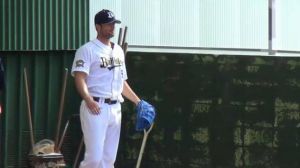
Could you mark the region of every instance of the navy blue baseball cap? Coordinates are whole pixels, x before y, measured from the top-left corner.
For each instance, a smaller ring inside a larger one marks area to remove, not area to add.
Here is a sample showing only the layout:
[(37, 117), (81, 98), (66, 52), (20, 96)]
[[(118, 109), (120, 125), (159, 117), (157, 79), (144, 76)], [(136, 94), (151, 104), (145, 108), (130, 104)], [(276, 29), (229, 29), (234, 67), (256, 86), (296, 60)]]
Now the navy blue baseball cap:
[(117, 24), (121, 23), (121, 21), (116, 19), (114, 14), (112, 14), (114, 13), (106, 9), (102, 9), (104, 10), (99, 11), (95, 16), (94, 20), (95, 24), (103, 24), (110, 23), (114, 22), (115, 23), (119, 23)]

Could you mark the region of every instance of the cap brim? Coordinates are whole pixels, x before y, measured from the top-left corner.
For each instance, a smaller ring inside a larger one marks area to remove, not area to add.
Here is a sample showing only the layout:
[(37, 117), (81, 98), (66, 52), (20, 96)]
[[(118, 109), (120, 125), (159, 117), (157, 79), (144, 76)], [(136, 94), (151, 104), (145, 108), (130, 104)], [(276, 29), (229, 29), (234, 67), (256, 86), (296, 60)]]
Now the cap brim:
[(122, 22), (119, 20), (113, 20), (113, 21), (106, 23), (103, 24), (115, 23), (120, 24)]
[(122, 23), (121, 22), (120, 20), (114, 20), (116, 21), (112, 21), (118, 24)]

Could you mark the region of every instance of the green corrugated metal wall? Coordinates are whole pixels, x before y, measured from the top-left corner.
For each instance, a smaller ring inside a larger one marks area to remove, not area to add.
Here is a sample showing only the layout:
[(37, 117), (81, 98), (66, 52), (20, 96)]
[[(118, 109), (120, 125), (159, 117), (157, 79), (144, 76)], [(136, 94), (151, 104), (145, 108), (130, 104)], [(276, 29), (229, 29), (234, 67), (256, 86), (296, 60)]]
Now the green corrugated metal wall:
[[(31, 102), (32, 117), (36, 142), (42, 139), (46, 138), (54, 140), (56, 126), (60, 100), (63, 74), (64, 72), (64, 68), (70, 68), (74, 55), (74, 51), (49, 51), (45, 52), (5, 52), (0, 54), (5, 57), (6, 81), (4, 116), (5, 120), (4, 129), (4, 167), (27, 167), (28, 160), (26, 156), (30, 148), (29, 128), (28, 123), (26, 98), (25, 96), (24, 77), (23, 70), (26, 66), (28, 77)], [(74, 104), (79, 105), (80, 97), (76, 94), (73, 80), (69, 72), (68, 77), (68, 82), (66, 91), (63, 125), (69, 116), (74, 113), (78, 113), (78, 106), (74, 106)]]
[[(1, 116), (1, 150), (0, 167), (27, 167), (27, 155), (30, 148), (28, 120), (26, 114), (26, 110), (23, 74), (23, 68), (26, 67), (29, 79), (34, 128), (36, 141), (46, 138), (54, 139), (59, 105), (62, 82), (62, 76), (65, 68), (70, 68), (75, 51), (78, 47), (88, 41), (89, 37), (89, 1), (85, 0), (53, 0), (49, 1), (31, 0), (0, 0), (0, 55), (5, 61), (5, 67), (6, 87), (2, 98), (3, 102), (3, 113)], [(79, 103), (79, 98), (75, 91), (72, 79), (69, 74), (69, 78), (64, 111), (63, 124), (68, 116), (74, 113), (78, 113), (78, 107), (73, 105)]]
[(85, 0), (45, 0), (47, 1), (39, 0), (1, 0), (0, 3), (0, 46), (0, 51), (39, 50), (65, 50), (76, 49), (81, 44), (87, 40), (89, 35), (89, 28), (88, 5), (89, 1)]

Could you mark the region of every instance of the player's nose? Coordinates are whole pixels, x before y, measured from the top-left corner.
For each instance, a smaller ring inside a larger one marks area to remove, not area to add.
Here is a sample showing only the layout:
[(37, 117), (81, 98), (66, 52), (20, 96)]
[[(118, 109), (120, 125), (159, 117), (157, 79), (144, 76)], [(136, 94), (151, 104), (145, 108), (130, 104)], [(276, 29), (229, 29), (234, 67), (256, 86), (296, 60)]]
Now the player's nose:
[(115, 27), (115, 23), (113, 22), (114, 23), (110, 23), (109, 25), (113, 30)]

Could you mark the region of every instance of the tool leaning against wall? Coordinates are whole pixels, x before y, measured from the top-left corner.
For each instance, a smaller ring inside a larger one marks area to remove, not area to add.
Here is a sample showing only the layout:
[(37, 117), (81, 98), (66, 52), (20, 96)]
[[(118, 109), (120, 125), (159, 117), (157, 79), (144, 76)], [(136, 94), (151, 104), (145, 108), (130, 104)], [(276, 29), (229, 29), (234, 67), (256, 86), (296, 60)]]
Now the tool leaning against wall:
[(32, 116), (30, 105), (29, 86), (27, 76), (27, 71), (25, 67), (24, 70), (24, 80), (26, 96), (27, 110), (28, 119), (29, 123), (30, 138), (31, 146), (31, 150), (29, 153), (28, 157), (30, 161), (30, 166), (35, 167), (33, 168), (56, 167), (62, 167), (66, 166), (63, 155), (61, 154), (60, 150), (60, 146), (58, 146), (58, 138), (60, 130), (61, 121), (63, 109), (65, 96), (65, 91), (67, 79), (68, 69), (65, 69), (65, 71), (63, 81), (63, 89), (62, 87), (60, 106), (58, 114), (57, 131), (55, 139), (55, 142), (49, 139), (43, 139), (36, 143), (35, 142), (32, 120), (31, 114)]

